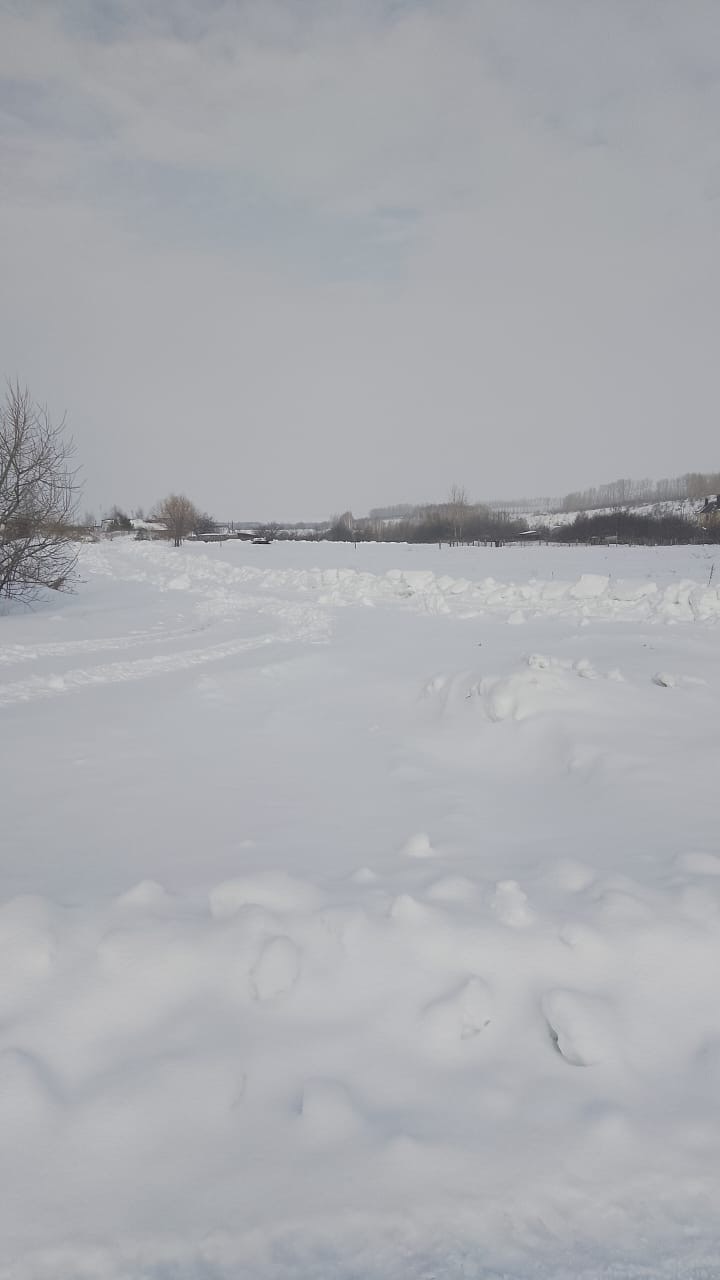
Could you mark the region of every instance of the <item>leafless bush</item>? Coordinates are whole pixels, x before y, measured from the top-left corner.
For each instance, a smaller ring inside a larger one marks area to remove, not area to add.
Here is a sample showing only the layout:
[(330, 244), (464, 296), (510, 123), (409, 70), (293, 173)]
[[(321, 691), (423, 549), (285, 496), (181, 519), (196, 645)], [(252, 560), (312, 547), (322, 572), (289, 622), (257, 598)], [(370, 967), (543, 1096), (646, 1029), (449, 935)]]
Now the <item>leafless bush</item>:
[(277, 537), (280, 530), (280, 526), (278, 522), (271, 521), (258, 526), (257, 531), (257, 536), (270, 542), (274, 541)]
[(32, 401), (29, 391), (15, 382), (8, 385), (4, 402), (0, 407), (0, 596), (31, 601), (43, 588), (66, 589), (77, 559), (72, 527), (79, 495), (78, 470), (73, 465), (75, 449), (72, 439), (65, 434), (65, 420), (54, 426), (46, 410)]

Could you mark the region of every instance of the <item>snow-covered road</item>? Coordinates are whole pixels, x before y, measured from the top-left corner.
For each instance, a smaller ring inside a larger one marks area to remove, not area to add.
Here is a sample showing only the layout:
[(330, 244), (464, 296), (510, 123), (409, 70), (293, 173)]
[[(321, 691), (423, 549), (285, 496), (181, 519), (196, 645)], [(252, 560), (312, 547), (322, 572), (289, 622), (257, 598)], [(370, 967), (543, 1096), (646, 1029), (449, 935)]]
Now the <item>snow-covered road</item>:
[(3, 779), (0, 902), (0, 1277), (333, 1280), (662, 1277), (704, 1280), (720, 1275), (720, 824), (719, 820), (720, 604), (713, 549), (344, 547), (314, 544), (172, 548), (123, 540), (83, 548), (78, 594), (0, 616), (0, 775)]

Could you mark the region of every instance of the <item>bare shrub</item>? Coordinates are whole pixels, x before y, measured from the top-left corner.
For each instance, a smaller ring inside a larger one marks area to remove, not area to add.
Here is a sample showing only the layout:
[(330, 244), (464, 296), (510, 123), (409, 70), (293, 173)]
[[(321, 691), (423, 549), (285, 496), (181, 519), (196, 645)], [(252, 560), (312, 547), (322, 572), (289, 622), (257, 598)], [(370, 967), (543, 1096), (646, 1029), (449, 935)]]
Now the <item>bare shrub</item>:
[(46, 409), (32, 401), (29, 391), (15, 382), (8, 385), (4, 402), (0, 407), (0, 596), (30, 601), (44, 588), (67, 589), (77, 558), (73, 527), (79, 495), (78, 470), (73, 464), (75, 453), (74, 442), (65, 433), (65, 420), (54, 426)]

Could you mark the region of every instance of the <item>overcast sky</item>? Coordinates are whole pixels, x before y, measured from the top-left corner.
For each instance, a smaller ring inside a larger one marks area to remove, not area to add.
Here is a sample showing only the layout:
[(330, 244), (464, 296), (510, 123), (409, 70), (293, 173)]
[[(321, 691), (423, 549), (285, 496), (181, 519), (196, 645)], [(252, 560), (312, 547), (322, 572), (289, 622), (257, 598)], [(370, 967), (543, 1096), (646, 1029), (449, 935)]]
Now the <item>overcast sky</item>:
[(19, 377), (58, 416), (66, 409), (86, 475), (86, 507), (150, 505), (170, 490), (183, 490), (218, 517), (299, 518), (444, 496), (455, 481), (476, 498), (552, 494), (625, 475), (656, 477), (720, 466), (720, 2), (708, 0), (0, 0), (0, 374)]

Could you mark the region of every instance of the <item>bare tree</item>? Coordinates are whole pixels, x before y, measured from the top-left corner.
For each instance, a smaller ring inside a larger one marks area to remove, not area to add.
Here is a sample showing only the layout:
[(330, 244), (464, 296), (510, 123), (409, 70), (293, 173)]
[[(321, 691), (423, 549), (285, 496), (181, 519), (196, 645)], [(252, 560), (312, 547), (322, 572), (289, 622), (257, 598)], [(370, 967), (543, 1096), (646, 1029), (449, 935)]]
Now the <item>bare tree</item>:
[(257, 529), (257, 535), (266, 541), (271, 542), (275, 540), (280, 529), (279, 523), (271, 521), (260, 525)]
[(216, 531), (217, 523), (214, 518), (209, 512), (196, 511), (196, 515), (192, 531), (197, 535), (209, 533), (213, 533)]
[(54, 426), (46, 409), (34, 403), (29, 392), (16, 382), (8, 384), (4, 403), (0, 407), (0, 596), (26, 600), (35, 598), (42, 588), (66, 589), (77, 559), (72, 526), (79, 496), (78, 471), (73, 465), (75, 449), (72, 439), (65, 434), (65, 420)]
[(171, 494), (160, 503), (156, 512), (156, 519), (165, 524), (169, 535), (173, 540), (174, 546), (179, 547), (183, 541), (195, 528), (199, 518), (198, 512), (191, 500), (184, 495)]
[(336, 541), (350, 541), (354, 539), (355, 522), (351, 511), (343, 512), (345, 513), (333, 515), (330, 522), (330, 528), (328, 534), (328, 539)]
[(466, 490), (462, 487), (454, 484), (451, 489), (447, 505), (449, 514), (453, 527), (453, 541), (462, 541), (464, 529), (469, 507)]

